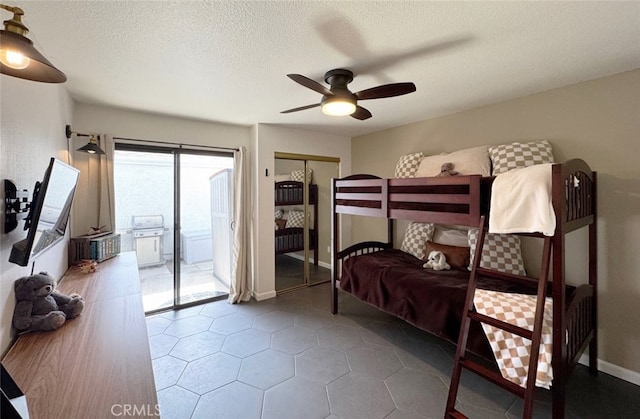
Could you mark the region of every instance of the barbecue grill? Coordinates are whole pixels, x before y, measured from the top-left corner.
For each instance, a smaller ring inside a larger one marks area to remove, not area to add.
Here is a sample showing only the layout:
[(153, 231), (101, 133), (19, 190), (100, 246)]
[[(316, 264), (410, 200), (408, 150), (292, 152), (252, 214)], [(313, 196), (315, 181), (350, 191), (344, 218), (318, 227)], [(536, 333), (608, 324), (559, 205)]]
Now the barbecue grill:
[(136, 254), (139, 267), (143, 267), (156, 265), (164, 263), (163, 241), (164, 227), (164, 219), (163, 215), (142, 215), (138, 216), (132, 216), (132, 227), (134, 239), (134, 247)]

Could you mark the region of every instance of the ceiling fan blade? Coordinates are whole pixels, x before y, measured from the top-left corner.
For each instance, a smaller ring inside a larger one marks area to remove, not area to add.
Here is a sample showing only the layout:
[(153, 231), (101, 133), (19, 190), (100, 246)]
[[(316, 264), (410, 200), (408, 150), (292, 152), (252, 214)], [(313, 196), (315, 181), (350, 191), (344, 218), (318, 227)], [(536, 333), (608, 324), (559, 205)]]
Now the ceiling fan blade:
[(302, 75), (296, 74), (288, 74), (287, 77), (300, 84), (323, 95), (328, 96), (333, 96), (333, 93), (329, 89), (317, 82)]
[(398, 96), (417, 91), (414, 83), (407, 82), (405, 83), (395, 83), (378, 86), (355, 93), (358, 100), (363, 100), (383, 98)]
[(354, 118), (360, 120), (365, 120), (371, 117), (373, 117), (372, 116), (371, 112), (364, 108), (358, 105), (356, 107), (356, 111), (352, 114), (350, 115)]
[(320, 106), (322, 104), (318, 103), (316, 104), (308, 105), (291, 109), (286, 110), (281, 112), (282, 114), (295, 112), (304, 110)]

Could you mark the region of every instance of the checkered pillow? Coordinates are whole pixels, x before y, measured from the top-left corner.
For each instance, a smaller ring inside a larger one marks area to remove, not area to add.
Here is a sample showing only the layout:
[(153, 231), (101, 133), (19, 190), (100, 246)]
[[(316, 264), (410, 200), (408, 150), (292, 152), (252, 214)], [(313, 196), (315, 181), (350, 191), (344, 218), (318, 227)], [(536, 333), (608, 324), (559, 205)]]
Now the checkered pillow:
[(525, 143), (515, 143), (489, 147), (489, 153), (493, 166), (493, 174), (496, 175), (518, 168), (526, 167), (537, 164), (550, 163), (554, 163), (554, 158), (552, 152), (552, 148), (549, 142), (545, 140)]
[(401, 250), (413, 255), (419, 259), (423, 259), (425, 250), (426, 242), (432, 239), (434, 231), (434, 224), (430, 223), (411, 222), (408, 226), (401, 246)]
[(401, 156), (397, 163), (395, 170), (395, 178), (409, 178), (414, 177), (420, 163), (425, 156), (422, 152), (413, 153)]
[(302, 211), (297, 211), (293, 210), (288, 212), (287, 222), (286, 223), (285, 228), (303, 228), (304, 226), (304, 212)]
[[(520, 238), (514, 235), (494, 234), (489, 233), (485, 237), (480, 267), (518, 275), (526, 275), (520, 248)], [(468, 232), (468, 242), (470, 249), (470, 266), (473, 265), (475, 249), (478, 237), (478, 229), (470, 229)]]
[[(292, 171), (291, 176), (291, 180), (293, 181), (300, 182), (304, 182), (304, 171), (305, 170), (301, 169), (300, 170), (296, 170)], [(309, 167), (307, 170), (307, 179), (308, 183), (311, 183), (313, 170)]]
[(284, 213), (282, 209), (276, 209), (274, 213), (274, 217), (277, 221), (277, 219), (281, 219), (283, 217)]

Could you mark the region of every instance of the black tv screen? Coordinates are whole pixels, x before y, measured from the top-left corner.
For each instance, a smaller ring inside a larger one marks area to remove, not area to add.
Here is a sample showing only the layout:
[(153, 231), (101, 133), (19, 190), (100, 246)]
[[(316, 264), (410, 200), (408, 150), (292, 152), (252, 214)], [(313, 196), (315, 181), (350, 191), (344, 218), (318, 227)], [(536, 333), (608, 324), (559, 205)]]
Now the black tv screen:
[(25, 221), (24, 229), (28, 230), (27, 237), (13, 245), (10, 256), (9, 261), (24, 267), (63, 239), (69, 218), (73, 198), (79, 174), (78, 170), (52, 157), (46, 170), (42, 182), (37, 182), (34, 188), (33, 197), (28, 215)]

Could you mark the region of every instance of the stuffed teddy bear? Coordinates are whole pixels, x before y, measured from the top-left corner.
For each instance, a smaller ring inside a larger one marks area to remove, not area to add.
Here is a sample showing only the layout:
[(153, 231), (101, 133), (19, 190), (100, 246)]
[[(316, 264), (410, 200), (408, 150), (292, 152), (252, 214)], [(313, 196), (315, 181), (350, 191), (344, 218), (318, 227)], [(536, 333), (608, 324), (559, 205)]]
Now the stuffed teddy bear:
[(448, 176), (453, 176), (458, 175), (457, 171), (453, 170), (454, 166), (454, 164), (450, 162), (445, 162), (447, 163), (443, 163), (441, 167), (441, 171), (437, 176), (441, 177)]
[(77, 294), (65, 295), (55, 290), (55, 280), (45, 272), (20, 278), (14, 284), (15, 293), (17, 301), (13, 317), (13, 325), (19, 332), (34, 331), (49, 331), (54, 330), (62, 326), (66, 320), (79, 316), (84, 307), (84, 299)]
[(440, 251), (431, 251), (428, 256), (427, 262), (423, 264), (423, 268), (427, 268), (432, 269), (436, 271), (445, 270), (450, 270), (450, 265), (446, 261), (446, 256)]

